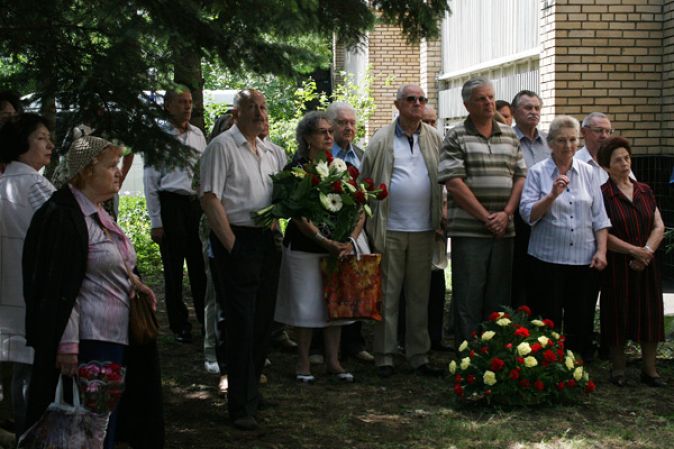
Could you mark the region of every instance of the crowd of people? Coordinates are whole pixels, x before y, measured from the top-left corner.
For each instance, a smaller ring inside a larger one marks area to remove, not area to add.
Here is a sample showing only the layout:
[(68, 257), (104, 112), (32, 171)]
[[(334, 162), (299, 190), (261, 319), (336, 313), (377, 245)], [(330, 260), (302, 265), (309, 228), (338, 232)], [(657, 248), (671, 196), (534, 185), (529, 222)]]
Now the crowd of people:
[[(178, 343), (190, 344), (194, 339), (189, 310), (182, 298), (183, 266), (187, 264), (195, 318), (203, 337), (205, 370), (220, 375), (219, 389), (226, 391), (230, 422), (240, 430), (258, 429), (257, 412), (274, 404), (258, 390), (272, 340), (298, 351), (294, 379), (306, 385), (317, 380), (311, 365), (324, 362), (326, 375), (338, 383), (354, 383), (355, 377), (342, 363), (348, 356), (373, 364), (380, 379), (394, 377), (399, 350), (416, 376), (441, 377), (446, 371), (430, 364), (430, 350), (451, 350), (442, 330), (450, 326), (456, 344), (473, 337), (489, 314), (506, 306), (527, 305), (566, 334), (568, 346), (590, 363), (595, 355), (593, 323), (597, 300), (601, 298), (601, 343), (610, 353), (611, 383), (626, 385), (624, 345), (628, 339), (640, 343), (644, 357), (640, 381), (655, 388), (666, 385), (655, 365), (656, 345), (664, 339), (663, 295), (656, 252), (663, 239), (664, 224), (651, 189), (633, 176), (629, 141), (614, 135), (608, 116), (592, 112), (580, 122), (571, 116), (555, 116), (546, 133), (538, 128), (543, 101), (534, 91), (521, 90), (510, 103), (495, 98), (494, 85), (485, 78), (474, 78), (465, 83), (461, 94), (468, 118), (441, 134), (436, 126), (437, 116), (420, 85), (400, 85), (394, 101), (398, 117), (374, 133), (365, 151), (356, 145), (357, 113), (350, 104), (335, 101), (325, 112), (309, 111), (296, 125), (297, 152), (290, 160), (284, 150), (270, 141), (266, 99), (262, 92), (248, 88), (237, 93), (232, 109), (217, 121), (208, 139), (191, 123), (192, 95), (186, 86), (165, 93), (166, 132), (181, 143), (191, 162), (183, 166), (147, 165), (143, 175), (152, 240), (160, 246), (164, 279), (164, 299), (170, 330)], [(160, 447), (164, 443), (157, 344), (138, 345), (129, 340), (129, 309), (138, 291), (157, 301), (137, 272), (135, 249), (103, 205), (119, 191), (123, 180), (121, 144), (84, 133), (73, 140), (61, 162), (64, 183), (58, 190), (40, 172), (56, 154), (48, 121), (37, 114), (23, 113), (17, 97), (2, 93), (0, 141), (0, 251), (0, 362), (11, 365), (10, 393), (17, 437), (38, 419), (52, 399), (59, 375), (75, 375), (79, 363), (103, 359), (127, 366), (127, 387), (123, 400), (110, 419), (105, 448), (112, 448), (116, 439), (134, 442), (140, 447)], [(325, 226), (295, 216), (282, 233), (279, 222), (268, 228), (258, 227), (251, 214), (272, 203), (272, 174), (326, 158), (327, 152), (360, 170), (360, 176), (388, 186), (389, 198), (371, 205), (372, 217), (360, 219), (351, 232), (353, 242), (381, 255), (382, 319), (376, 322), (370, 351), (360, 322), (329, 322), (323, 296), (319, 260), (327, 256), (340, 257), (353, 253), (352, 243), (333, 240)], [(447, 241), (451, 242), (452, 295), (450, 325), (443, 324)]]

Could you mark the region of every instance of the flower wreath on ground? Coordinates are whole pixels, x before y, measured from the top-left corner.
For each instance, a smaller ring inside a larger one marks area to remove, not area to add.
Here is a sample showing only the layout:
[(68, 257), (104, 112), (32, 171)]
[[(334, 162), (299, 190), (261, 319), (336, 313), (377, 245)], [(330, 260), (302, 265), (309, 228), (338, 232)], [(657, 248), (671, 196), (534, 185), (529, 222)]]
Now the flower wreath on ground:
[(564, 347), (565, 337), (554, 331), (554, 323), (548, 319), (531, 319), (532, 311), (526, 306), (521, 306), (515, 311), (506, 307), (504, 312), (493, 312), (481, 326), (481, 334), (475, 333), (472, 342), (464, 341), (458, 349), (458, 363), (452, 360), (448, 369), (453, 376), (455, 396), (462, 401), (492, 404), (519, 405), (550, 404), (564, 402), (576, 402), (595, 390), (595, 385), (584, 368), (582, 361)]
[(342, 160), (335, 157), (327, 150), (324, 159), (316, 162), (312, 162), (286, 170), (272, 176), (273, 184), (272, 204), (254, 213), (253, 217), (257, 224), (269, 227), (276, 218), (305, 218), (317, 225), (325, 235), (333, 240), (341, 242), (347, 241), (362, 212), (371, 217), (371, 210), (367, 203), (371, 200), (383, 200), (388, 194), (385, 183), (376, 187), (372, 179), (366, 178), (358, 183), (359, 172), (354, 166), (348, 165)]

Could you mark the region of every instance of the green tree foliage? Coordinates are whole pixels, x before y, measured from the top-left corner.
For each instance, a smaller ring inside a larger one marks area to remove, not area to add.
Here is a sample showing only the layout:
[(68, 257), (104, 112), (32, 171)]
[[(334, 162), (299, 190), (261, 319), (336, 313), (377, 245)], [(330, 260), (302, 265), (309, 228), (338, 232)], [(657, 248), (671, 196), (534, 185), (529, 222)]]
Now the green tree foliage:
[[(439, 20), (448, 8), (447, 0), (375, 0), (368, 3), (360, 0), (154, 0), (0, 0), (0, 53), (9, 63), (18, 65), (18, 70), (0, 72), (0, 83), (9, 83), (24, 93), (31, 91), (46, 110), (53, 104), (73, 111), (69, 119), (72, 125), (84, 121), (84, 113), (95, 111), (93, 125), (133, 146), (134, 151), (144, 151), (147, 163), (185, 158), (186, 152), (173, 151), (179, 144), (161, 132), (157, 119), (165, 117), (161, 108), (147, 92), (170, 87), (174, 72), (198, 74), (200, 70), (178, 70), (175, 60), (186, 54), (198, 55), (197, 60), (215, 61), (232, 73), (243, 70), (260, 74), (291, 75), (321, 64), (321, 57), (299, 42), (309, 36), (330, 36), (334, 33), (341, 42), (356, 46), (375, 22), (376, 13), (386, 22), (400, 24), (411, 40), (437, 35)], [(192, 90), (201, 91), (201, 79), (192, 81)]]
[(161, 257), (158, 245), (153, 242), (150, 237), (151, 225), (149, 217), (146, 211), (146, 205), (145, 198), (141, 196), (133, 196), (121, 195), (120, 198), (118, 223), (132, 243), (137, 253), (137, 266), (140, 272), (147, 275), (156, 273), (162, 266)]

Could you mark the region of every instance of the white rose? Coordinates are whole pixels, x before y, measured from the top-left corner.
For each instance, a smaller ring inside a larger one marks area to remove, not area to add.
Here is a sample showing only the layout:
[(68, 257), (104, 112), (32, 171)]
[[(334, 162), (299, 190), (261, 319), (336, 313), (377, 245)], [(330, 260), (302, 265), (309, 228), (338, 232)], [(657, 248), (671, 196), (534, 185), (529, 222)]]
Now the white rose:
[(566, 369), (572, 370), (574, 367), (574, 360), (570, 357), (567, 356), (565, 359), (565, 366), (568, 368)]
[(495, 384), (497, 382), (495, 373), (491, 371), (487, 370), (484, 374), (483, 376), (483, 380), (485, 384), (491, 386)]
[(328, 165), (326, 161), (322, 161), (317, 164), (316, 165), (316, 171), (319, 175), (322, 180), (328, 176), (329, 176), (329, 169)]
[(470, 358), (468, 357), (466, 357), (462, 359), (460, 363), (460, 368), (463, 370), (465, 370), (470, 366), (471, 362)]
[(455, 374), (457, 366), (456, 362), (453, 359), (449, 364), (449, 371), (451, 374)]
[(498, 320), (497, 319), (496, 324), (502, 327), (508, 326), (511, 322), (511, 320), (507, 318), (502, 318)]
[(580, 381), (582, 379), (583, 375), (583, 368), (581, 367), (577, 367), (574, 371), (573, 376), (576, 381)]
[(336, 173), (342, 173), (346, 171), (347, 170), (347, 166), (344, 160), (343, 160), (339, 158), (334, 158), (332, 162), (329, 164), (329, 168), (331, 172)]
[(481, 339), (483, 341), (488, 341), (492, 339), (494, 337), (495, 333), (494, 331), (486, 331), (482, 334)]
[(531, 348), (529, 344), (525, 342), (521, 342), (517, 347), (517, 351), (520, 356), (525, 356), (531, 352)]
[(560, 334), (557, 334), (559, 333), (553, 331), (551, 334), (555, 340), (559, 340), (560, 338)]
[(534, 367), (538, 365), (538, 363), (535, 357), (531, 356), (529, 356), (524, 359), (525, 365), (527, 367)]
[(573, 360), (575, 361), (575, 357), (572, 351), (571, 350), (567, 350), (567, 357), (569, 357)]
[(538, 327), (542, 327), (546, 325), (540, 320), (531, 320), (531, 323), (536, 326)]
[(549, 342), (549, 338), (548, 338), (545, 336), (541, 336), (538, 338), (538, 342), (544, 347), (546, 347), (547, 346)]
[(461, 353), (462, 352), (466, 350), (468, 346), (468, 343), (465, 339), (461, 344), (458, 349)]

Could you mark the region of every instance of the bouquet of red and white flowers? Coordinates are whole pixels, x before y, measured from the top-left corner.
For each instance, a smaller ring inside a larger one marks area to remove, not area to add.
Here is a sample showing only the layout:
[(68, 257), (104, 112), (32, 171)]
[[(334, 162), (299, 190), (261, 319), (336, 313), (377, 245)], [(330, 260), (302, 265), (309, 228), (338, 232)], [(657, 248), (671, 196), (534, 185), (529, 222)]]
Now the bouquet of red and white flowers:
[(515, 311), (508, 309), (504, 312), (493, 312), (487, 321), (481, 325), (482, 332), (469, 342), (465, 341), (459, 346), (458, 361), (450, 362), (449, 371), (453, 376), (455, 396), (460, 400), (513, 405), (528, 405), (580, 400), (584, 394), (593, 392), (596, 388), (580, 359), (564, 347), (565, 337), (554, 331), (554, 323), (548, 319), (531, 319), (531, 310), (526, 306), (521, 306)]
[(388, 195), (386, 184), (380, 184), (377, 188), (370, 177), (358, 182), (359, 171), (353, 166), (348, 166), (343, 160), (333, 157), (330, 151), (325, 151), (325, 160), (309, 163), (286, 170), (272, 176), (274, 188), (271, 205), (254, 213), (253, 218), (260, 225), (269, 226), (276, 218), (305, 218), (319, 226), (333, 240), (342, 242), (347, 240), (363, 210), (370, 217), (371, 211), (367, 203), (371, 200), (382, 200)]
[(125, 387), (124, 381), (126, 369), (119, 364), (112, 362), (103, 362), (93, 361), (88, 363), (80, 365), (78, 369), (77, 383), (80, 391), (80, 399), (83, 406), (90, 411), (101, 414), (112, 412), (120, 399)]

